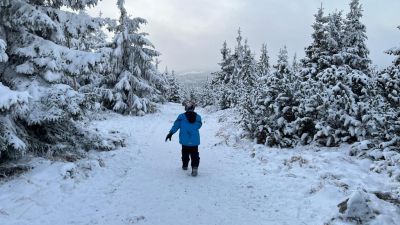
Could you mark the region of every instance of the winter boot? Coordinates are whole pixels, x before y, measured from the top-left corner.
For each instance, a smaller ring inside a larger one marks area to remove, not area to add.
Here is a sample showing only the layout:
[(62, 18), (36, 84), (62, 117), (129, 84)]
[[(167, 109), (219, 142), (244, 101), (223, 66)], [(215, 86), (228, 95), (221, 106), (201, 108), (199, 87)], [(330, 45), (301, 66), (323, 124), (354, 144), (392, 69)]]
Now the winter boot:
[(192, 173), (190, 174), (194, 177), (197, 176), (198, 172), (198, 168), (197, 167), (193, 167), (192, 169)]
[(186, 166), (182, 166), (183, 171), (184, 170), (188, 170), (188, 167)]

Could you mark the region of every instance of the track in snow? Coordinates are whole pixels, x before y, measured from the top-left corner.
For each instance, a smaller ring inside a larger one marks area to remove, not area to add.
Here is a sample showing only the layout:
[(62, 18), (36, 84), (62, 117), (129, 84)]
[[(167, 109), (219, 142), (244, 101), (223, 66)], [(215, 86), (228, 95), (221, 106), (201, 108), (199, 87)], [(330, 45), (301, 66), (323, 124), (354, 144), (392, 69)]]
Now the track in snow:
[(89, 160), (103, 159), (105, 166), (82, 172), (82, 166), (78, 166), (76, 177), (63, 179), (59, 174), (66, 165), (60, 162), (52, 163), (47, 161), (38, 163), (37, 168), (20, 178), (0, 186), (0, 224), (9, 225), (125, 225), (129, 224), (168, 225), (184, 225), (191, 224), (202, 225), (297, 224), (323, 224), (336, 208), (338, 190), (326, 188), (321, 195), (315, 196), (306, 194), (311, 185), (308, 177), (317, 175), (310, 173), (304, 177), (294, 176), (288, 172), (284, 174), (272, 171), (267, 172), (244, 151), (219, 144), (221, 140), (215, 135), (221, 126), (215, 113), (208, 114), (201, 109), (197, 111), (203, 116), (203, 125), (201, 129), (200, 164), (198, 177), (188, 176), (190, 172), (181, 170), (180, 147), (177, 133), (173, 137), (172, 142), (164, 142), (165, 137), (177, 115), (183, 111), (179, 104), (165, 104), (159, 113), (142, 117), (125, 117), (116, 115), (104, 121), (96, 121), (94, 126), (104, 129), (115, 129), (127, 134), (127, 147), (116, 151), (101, 153), (91, 153)]

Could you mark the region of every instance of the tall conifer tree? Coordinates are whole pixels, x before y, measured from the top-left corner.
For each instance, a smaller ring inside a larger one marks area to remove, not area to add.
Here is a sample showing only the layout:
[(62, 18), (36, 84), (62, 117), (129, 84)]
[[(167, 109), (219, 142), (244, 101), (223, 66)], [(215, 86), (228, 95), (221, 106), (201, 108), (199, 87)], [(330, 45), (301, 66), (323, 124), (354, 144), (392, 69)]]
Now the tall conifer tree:
[[(75, 12), (97, 4), (98, 0), (82, 0), (70, 1), (56, 0), (52, 1), (42, 0), (30, 1), (26, 0), (0, 1), (0, 40), (0, 54), (2, 59), (0, 65), (0, 80), (3, 91), (10, 93), (10, 99), (15, 99), (15, 103), (26, 103), (26, 107), (21, 110), (17, 107), (13, 107), (12, 116), (8, 114), (2, 118), (0, 133), (2, 137), (13, 137), (2, 140), (2, 150), (6, 149), (7, 154), (2, 154), (1, 159), (19, 157), (24, 152), (22, 146), (29, 150), (29, 153), (51, 153), (55, 156), (72, 153), (84, 153), (80, 150), (98, 148), (112, 148), (114, 143), (87, 130), (78, 120), (84, 116), (85, 95), (77, 92), (74, 82), (77, 77), (101, 71), (101, 65), (106, 55), (88, 50), (81, 45), (83, 39), (97, 30), (101, 28), (101, 23), (84, 13)], [(30, 97), (28, 102), (21, 94), (17, 92), (28, 93)], [(10, 104), (14, 106), (19, 104)]]
[(260, 76), (264, 76), (268, 74), (269, 74), (270, 70), (269, 56), (268, 53), (267, 44), (263, 44), (261, 49), (261, 53), (260, 58), (258, 64), (258, 72)]
[(353, 69), (359, 70), (367, 74), (368, 74), (371, 61), (369, 58), (369, 51), (365, 43), (367, 39), (366, 31), (366, 27), (361, 21), (363, 14), (362, 6), (358, 0), (351, 0), (350, 7), (350, 11), (347, 15), (344, 24), (344, 31), (343, 38), (345, 63)]
[(110, 49), (107, 50), (109, 57), (108, 78), (104, 86), (105, 92), (103, 93), (105, 101), (104, 102), (105, 106), (123, 114), (142, 115), (150, 112), (154, 112), (156, 108), (156, 102), (162, 102), (163, 98), (160, 91), (157, 87), (165, 85), (160, 73), (156, 70), (153, 60), (160, 54), (154, 48), (153, 44), (145, 37), (146, 33), (139, 33), (140, 26), (147, 21), (142, 18), (130, 18), (124, 6), (125, 0), (118, 0), (117, 5), (120, 11), (120, 16), (118, 25), (111, 29), (116, 33)]

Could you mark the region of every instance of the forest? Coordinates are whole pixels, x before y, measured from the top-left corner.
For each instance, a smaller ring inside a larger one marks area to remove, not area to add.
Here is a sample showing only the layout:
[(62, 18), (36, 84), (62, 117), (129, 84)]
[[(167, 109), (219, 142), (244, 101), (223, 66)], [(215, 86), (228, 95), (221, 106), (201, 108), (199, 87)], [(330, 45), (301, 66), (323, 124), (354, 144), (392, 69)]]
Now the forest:
[[(304, 48), (305, 57), (291, 56), (285, 44), (280, 50), (276, 62), (271, 62), (267, 42), (263, 44), (260, 52), (255, 53), (244, 36), (245, 27), (239, 28), (235, 45), (222, 44), (219, 67), (203, 85), (186, 87), (178, 80), (174, 70), (160, 70), (160, 53), (142, 29), (147, 19), (130, 16), (123, 0), (114, 0), (120, 12), (117, 19), (89, 15), (86, 10), (97, 5), (101, 0), (0, 0), (0, 194), (0, 222), (15, 220), (15, 224), (81, 224), (129, 224), (145, 222), (149, 224), (168, 224), (181, 220), (176, 212), (174, 218), (162, 213), (195, 202), (191, 214), (199, 216), (198, 211), (215, 216), (221, 224), (254, 224), (260, 221), (281, 221), (286, 218), (291, 225), (300, 218), (303, 224), (323, 221), (327, 225), (348, 221), (352, 224), (398, 224), (400, 168), (400, 46), (381, 50), (393, 57), (392, 65), (373, 65), (367, 43), (367, 28), (363, 21), (363, 7), (359, 0), (350, 0), (347, 11), (329, 11), (322, 6), (315, 13), (311, 36), (313, 41)], [(198, 179), (206, 184), (187, 188), (187, 179), (175, 175), (172, 163), (165, 163), (164, 158), (175, 160), (177, 144), (167, 146), (163, 136), (183, 104), (188, 101), (194, 102), (205, 119), (202, 135), (207, 151), (201, 152), (205, 166)], [(131, 194), (142, 206), (159, 209), (145, 211), (145, 216), (122, 210), (121, 202), (136, 209), (136, 202), (128, 202)], [(63, 206), (71, 206), (72, 210), (90, 203), (79, 217), (66, 218)], [(50, 220), (43, 223), (36, 218), (36, 210), (49, 210)], [(218, 224), (213, 221), (197, 218), (200, 224)], [(100, 212), (106, 217), (86, 217)], [(260, 159), (250, 166), (248, 158)], [(287, 217), (297, 210), (297, 217)], [(28, 199), (31, 203), (17, 205)], [(221, 209), (233, 210), (217, 213)], [(241, 217), (241, 212), (251, 216)], [(156, 194), (157, 200), (149, 201)], [(241, 207), (228, 208), (235, 204)]]
[[(394, 57), (393, 65), (379, 70), (372, 65), (366, 43), (366, 27), (362, 22), (362, 7), (358, 0), (352, 0), (348, 13), (338, 11), (327, 13), (322, 6), (318, 10), (313, 24), (312, 43), (305, 47), (305, 58), (290, 60), (286, 46), (281, 47), (276, 64), (270, 62), (266, 43), (262, 46), (259, 60), (255, 56), (239, 28), (236, 45), (232, 50), (224, 42), (221, 52), (220, 71), (215, 72), (209, 82), (198, 90), (189, 90), (184, 94), (173, 73), (159, 72), (157, 52), (145, 33), (140, 32), (140, 26), (146, 23), (145, 19), (128, 17), (123, 0), (117, 2), (120, 13), (119, 20), (99, 17), (94, 18), (85, 13), (83, 9), (97, 4), (98, 0), (65, 2), (61, 1), (12, 1), (2, 0), (1, 5), (0, 48), (0, 86), (1, 90), (0, 157), (2, 162), (12, 159), (17, 159), (26, 154), (60, 156), (71, 154), (84, 155), (85, 151), (91, 149), (110, 150), (124, 142), (116, 134), (100, 135), (95, 131), (86, 129), (84, 124), (99, 111), (110, 110), (126, 115), (140, 116), (157, 111), (157, 104), (168, 101), (182, 102), (185, 97), (196, 99), (199, 106), (215, 105), (222, 109), (235, 108), (241, 116), (241, 124), (248, 138), (255, 139), (257, 143), (286, 148), (317, 143), (323, 146), (338, 146), (343, 143), (360, 143), (362, 150), (353, 151), (353, 155), (364, 155), (371, 151), (400, 151), (400, 127), (399, 114), (400, 96), (399, 89), (400, 47), (394, 47), (385, 51)], [(112, 33), (112, 39), (107, 39), (106, 30)]]

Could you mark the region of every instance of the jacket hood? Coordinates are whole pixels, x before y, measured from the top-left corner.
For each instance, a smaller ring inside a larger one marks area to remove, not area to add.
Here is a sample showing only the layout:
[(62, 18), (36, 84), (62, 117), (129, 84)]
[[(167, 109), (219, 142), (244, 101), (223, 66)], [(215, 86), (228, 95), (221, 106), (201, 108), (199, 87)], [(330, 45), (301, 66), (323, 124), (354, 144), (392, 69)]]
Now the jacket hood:
[(185, 115), (187, 119), (189, 122), (190, 123), (195, 123), (197, 115), (198, 114), (192, 111), (187, 111), (189, 112), (185, 112)]

